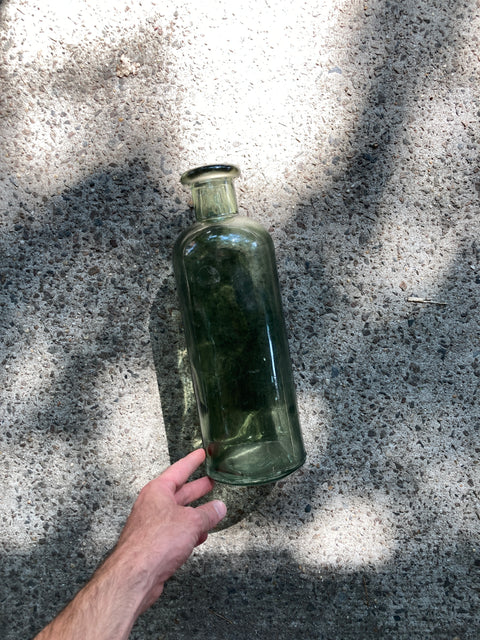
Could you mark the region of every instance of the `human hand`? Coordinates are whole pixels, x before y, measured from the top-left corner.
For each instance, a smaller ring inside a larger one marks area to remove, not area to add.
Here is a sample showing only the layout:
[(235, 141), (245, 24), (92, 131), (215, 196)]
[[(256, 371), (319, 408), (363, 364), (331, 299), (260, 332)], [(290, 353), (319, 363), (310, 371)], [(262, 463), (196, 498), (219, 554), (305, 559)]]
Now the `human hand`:
[(208, 531), (216, 526), (226, 514), (226, 507), (223, 502), (216, 500), (194, 508), (187, 505), (205, 495), (213, 488), (214, 482), (207, 476), (187, 483), (189, 477), (205, 459), (204, 449), (198, 449), (175, 463), (158, 477), (147, 484), (140, 493), (109, 561), (134, 563), (142, 577), (144, 593), (140, 612), (145, 611), (162, 593), (165, 581), (187, 560), (195, 547), (207, 539)]
[(206, 477), (187, 483), (189, 477), (205, 459), (205, 452), (199, 448), (171, 466), (158, 477), (146, 485), (140, 493), (114, 550), (88, 583), (56, 618), (36, 636), (36, 640), (126, 640), (137, 617), (149, 607), (162, 593), (165, 581), (186, 561), (195, 547), (206, 540), (208, 533), (226, 515), (226, 508), (223, 502), (216, 500), (194, 508), (187, 506), (210, 491), (214, 482)]

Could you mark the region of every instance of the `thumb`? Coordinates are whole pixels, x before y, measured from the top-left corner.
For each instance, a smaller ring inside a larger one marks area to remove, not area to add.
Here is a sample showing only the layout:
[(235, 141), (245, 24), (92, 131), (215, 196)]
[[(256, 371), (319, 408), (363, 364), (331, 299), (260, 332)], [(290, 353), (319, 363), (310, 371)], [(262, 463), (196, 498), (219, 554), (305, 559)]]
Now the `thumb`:
[(203, 530), (205, 533), (216, 526), (225, 516), (227, 511), (226, 505), (221, 500), (214, 500), (197, 507), (195, 510), (201, 515), (203, 523)]

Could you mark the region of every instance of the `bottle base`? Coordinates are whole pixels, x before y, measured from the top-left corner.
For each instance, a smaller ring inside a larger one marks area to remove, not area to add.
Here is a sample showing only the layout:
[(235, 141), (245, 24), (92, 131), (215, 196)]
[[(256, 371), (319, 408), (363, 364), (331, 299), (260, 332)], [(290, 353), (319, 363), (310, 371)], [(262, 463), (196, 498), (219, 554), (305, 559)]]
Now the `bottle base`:
[(292, 459), (285, 451), (279, 442), (262, 442), (235, 446), (229, 445), (224, 447), (223, 452), (217, 450), (214, 456), (206, 459), (207, 475), (214, 480), (225, 484), (245, 486), (259, 485), (273, 483), (295, 471), (303, 465), (306, 457), (304, 453), (300, 458)]

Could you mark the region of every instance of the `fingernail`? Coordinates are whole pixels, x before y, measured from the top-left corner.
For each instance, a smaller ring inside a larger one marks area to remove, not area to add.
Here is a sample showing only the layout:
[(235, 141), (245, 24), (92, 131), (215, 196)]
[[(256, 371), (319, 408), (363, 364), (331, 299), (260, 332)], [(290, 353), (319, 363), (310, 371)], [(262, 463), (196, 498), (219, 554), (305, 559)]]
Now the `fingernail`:
[(227, 510), (226, 506), (222, 501), (216, 500), (217, 501), (213, 501), (213, 505), (220, 519), (222, 519), (226, 514)]

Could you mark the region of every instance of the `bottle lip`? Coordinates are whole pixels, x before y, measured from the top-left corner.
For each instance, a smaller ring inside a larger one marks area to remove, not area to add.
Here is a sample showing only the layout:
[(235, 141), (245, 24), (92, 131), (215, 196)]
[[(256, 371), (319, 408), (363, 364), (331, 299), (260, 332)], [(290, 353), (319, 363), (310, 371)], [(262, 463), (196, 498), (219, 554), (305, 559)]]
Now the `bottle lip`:
[(229, 178), (235, 178), (240, 175), (240, 171), (237, 166), (228, 164), (212, 164), (191, 169), (182, 174), (180, 181), (184, 185), (190, 185), (207, 181), (214, 179)]

